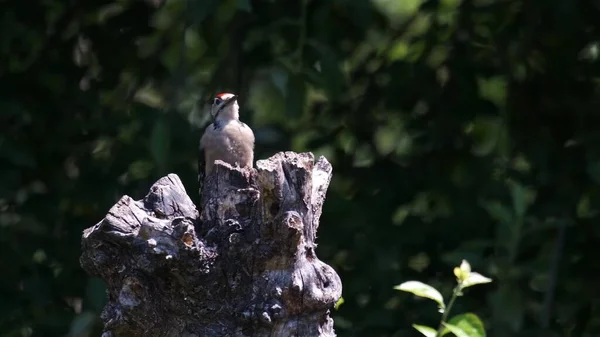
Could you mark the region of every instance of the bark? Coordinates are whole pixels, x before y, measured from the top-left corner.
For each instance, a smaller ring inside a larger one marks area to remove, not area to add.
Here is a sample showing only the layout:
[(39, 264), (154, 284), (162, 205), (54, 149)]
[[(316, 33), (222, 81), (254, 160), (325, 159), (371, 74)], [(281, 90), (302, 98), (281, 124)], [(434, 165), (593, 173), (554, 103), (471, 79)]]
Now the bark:
[(315, 239), (319, 220), (333, 168), (323, 156), (315, 162), (312, 154), (285, 152), (257, 162), (256, 168), (239, 169), (219, 161), (204, 182), (200, 214), (185, 190), (178, 176), (173, 173), (158, 180), (143, 199), (136, 201), (124, 195), (99, 223), (85, 230), (82, 239), (81, 265), (91, 275), (100, 277), (107, 283), (108, 301), (101, 316), (105, 324), (103, 336), (287, 336), (335, 336), (330, 311), (341, 295), (341, 281), (333, 269), (318, 259), (315, 253)]

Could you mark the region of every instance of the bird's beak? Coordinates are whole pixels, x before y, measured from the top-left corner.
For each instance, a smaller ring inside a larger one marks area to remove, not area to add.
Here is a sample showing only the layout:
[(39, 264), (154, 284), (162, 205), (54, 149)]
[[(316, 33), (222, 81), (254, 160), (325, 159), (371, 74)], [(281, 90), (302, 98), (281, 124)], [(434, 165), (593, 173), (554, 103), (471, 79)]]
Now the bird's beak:
[(237, 100), (238, 96), (239, 95), (235, 95), (226, 100), (222, 106), (224, 107), (228, 106)]

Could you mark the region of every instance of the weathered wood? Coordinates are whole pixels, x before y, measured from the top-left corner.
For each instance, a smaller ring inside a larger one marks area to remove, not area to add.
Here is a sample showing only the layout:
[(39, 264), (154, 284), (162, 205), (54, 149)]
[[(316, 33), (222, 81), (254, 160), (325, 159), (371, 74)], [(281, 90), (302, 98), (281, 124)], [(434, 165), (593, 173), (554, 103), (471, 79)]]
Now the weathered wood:
[(323, 156), (315, 164), (313, 154), (286, 152), (257, 162), (256, 168), (239, 169), (218, 160), (213, 172), (205, 178), (201, 215), (186, 192), (178, 176), (173, 173), (158, 180), (144, 199), (136, 201), (124, 195), (99, 223), (85, 230), (83, 234), (81, 264), (90, 275), (101, 277), (107, 284), (109, 301), (101, 315), (106, 327), (103, 336), (251, 336), (256, 337), (265, 336), (335, 336), (329, 311), (341, 296), (341, 282), (335, 271), (316, 257), (314, 241), (323, 204), (332, 173), (332, 167)]

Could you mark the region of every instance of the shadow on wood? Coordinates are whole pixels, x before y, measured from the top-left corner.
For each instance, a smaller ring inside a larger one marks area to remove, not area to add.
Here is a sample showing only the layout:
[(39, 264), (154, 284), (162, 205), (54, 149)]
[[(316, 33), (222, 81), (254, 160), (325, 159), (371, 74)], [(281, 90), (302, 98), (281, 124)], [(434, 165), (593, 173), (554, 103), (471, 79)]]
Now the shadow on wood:
[(316, 163), (312, 154), (285, 152), (257, 162), (256, 168), (240, 169), (219, 161), (204, 182), (201, 214), (188, 196), (178, 176), (173, 173), (158, 180), (144, 199), (136, 201), (125, 195), (114, 205), (102, 221), (83, 231), (81, 265), (91, 275), (100, 277), (107, 282), (109, 301), (101, 315), (105, 325), (104, 337), (113, 336), (279, 336), (292, 337), (335, 336), (330, 310), (341, 296), (341, 280), (333, 269), (319, 260), (315, 253), (315, 239), (319, 219), (332, 173), (332, 167), (323, 156)]

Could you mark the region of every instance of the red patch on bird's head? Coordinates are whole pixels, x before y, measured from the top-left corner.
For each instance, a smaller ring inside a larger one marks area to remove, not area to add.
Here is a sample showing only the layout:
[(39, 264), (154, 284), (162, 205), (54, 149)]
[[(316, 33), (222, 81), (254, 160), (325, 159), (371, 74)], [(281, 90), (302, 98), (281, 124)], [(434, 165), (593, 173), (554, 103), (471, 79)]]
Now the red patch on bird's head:
[(220, 98), (221, 98), (222, 100), (223, 96), (228, 95), (232, 95), (231, 93), (225, 92), (224, 93), (220, 93), (215, 97)]

